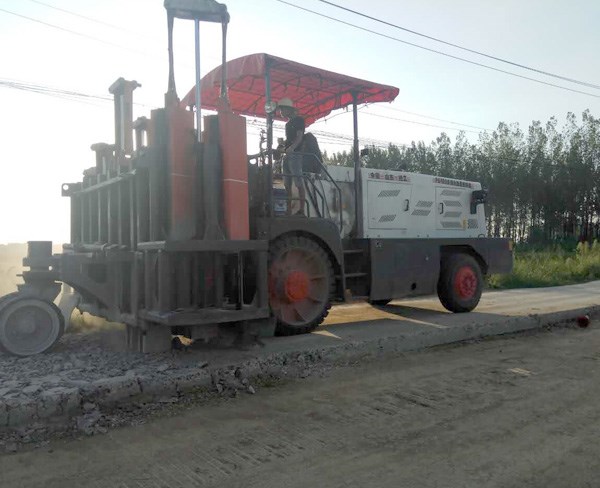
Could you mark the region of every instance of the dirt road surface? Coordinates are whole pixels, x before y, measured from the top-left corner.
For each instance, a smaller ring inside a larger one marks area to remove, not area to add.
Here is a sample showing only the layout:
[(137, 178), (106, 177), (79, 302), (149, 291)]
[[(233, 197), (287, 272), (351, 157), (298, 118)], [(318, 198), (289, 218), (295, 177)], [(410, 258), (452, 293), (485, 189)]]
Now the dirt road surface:
[(44, 447), (0, 457), (0, 486), (5, 487), (266, 487), (520, 487), (597, 487), (600, 471), (600, 388), (600, 326), (597, 322), (586, 329), (569, 328), (487, 340), (482, 342), (442, 347), (335, 368), (322, 376), (259, 387), (256, 395), (244, 395), (229, 399), (216, 399), (184, 409), (176, 416), (149, 419), (145, 425), (111, 430), (106, 435), (54, 442)]

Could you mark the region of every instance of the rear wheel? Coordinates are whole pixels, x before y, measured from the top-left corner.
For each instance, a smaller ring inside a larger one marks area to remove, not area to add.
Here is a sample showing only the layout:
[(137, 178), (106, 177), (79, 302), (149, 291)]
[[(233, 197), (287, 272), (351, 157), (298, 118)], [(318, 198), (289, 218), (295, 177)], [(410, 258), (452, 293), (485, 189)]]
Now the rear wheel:
[(54, 346), (64, 332), (64, 320), (61, 311), (54, 304), (38, 298), (28, 297), (21, 297), (17, 294), (7, 296), (0, 306), (0, 347), (10, 353), (19, 356), (28, 356), (45, 352)]
[(269, 255), (269, 294), (271, 310), (277, 320), (276, 335), (295, 335), (309, 332), (315, 329), (326, 317), (331, 306), (330, 299), (335, 286), (332, 264), (325, 250), (315, 242), (305, 237), (290, 236), (281, 238), (272, 243)]
[(466, 254), (452, 254), (443, 258), (437, 289), (439, 299), (444, 307), (448, 310), (454, 312), (468, 312), (474, 309), (479, 302), (483, 287), (483, 275), (480, 267), (476, 260), (471, 256)]

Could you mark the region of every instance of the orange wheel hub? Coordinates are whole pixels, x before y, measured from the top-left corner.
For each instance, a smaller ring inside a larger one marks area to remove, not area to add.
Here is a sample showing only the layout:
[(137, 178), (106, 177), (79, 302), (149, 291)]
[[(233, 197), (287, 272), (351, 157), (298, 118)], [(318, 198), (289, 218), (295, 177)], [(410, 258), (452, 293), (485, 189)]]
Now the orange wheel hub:
[(454, 289), (458, 296), (463, 299), (469, 299), (475, 296), (478, 284), (478, 279), (473, 269), (469, 266), (463, 266), (457, 270), (454, 281)]
[(295, 270), (288, 273), (285, 279), (284, 288), (286, 297), (289, 302), (293, 303), (304, 300), (308, 296), (310, 285), (309, 279), (306, 273), (302, 271)]

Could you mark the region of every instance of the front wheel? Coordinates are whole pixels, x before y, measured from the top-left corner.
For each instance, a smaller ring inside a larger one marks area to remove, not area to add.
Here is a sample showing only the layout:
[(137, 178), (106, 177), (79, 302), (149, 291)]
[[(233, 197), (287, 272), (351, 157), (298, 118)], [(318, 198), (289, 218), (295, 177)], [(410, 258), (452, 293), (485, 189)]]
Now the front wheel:
[(277, 320), (276, 335), (295, 335), (309, 332), (315, 329), (326, 317), (331, 306), (330, 300), (335, 285), (332, 264), (325, 250), (314, 241), (304, 237), (289, 236), (278, 239), (272, 243), (269, 255), (269, 294), (271, 310)]
[(458, 313), (471, 311), (478, 305), (481, 295), (483, 287), (483, 276), (482, 271), (478, 263), (472, 256), (465, 254), (451, 254), (443, 258), (437, 288), (438, 296), (442, 304), (447, 310)]

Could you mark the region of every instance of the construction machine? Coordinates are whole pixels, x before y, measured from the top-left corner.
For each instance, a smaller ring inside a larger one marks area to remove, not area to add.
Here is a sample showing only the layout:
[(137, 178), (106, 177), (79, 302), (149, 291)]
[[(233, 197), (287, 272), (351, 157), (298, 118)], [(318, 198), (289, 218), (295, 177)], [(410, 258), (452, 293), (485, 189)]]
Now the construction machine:
[[(73, 308), (125, 324), (127, 346), (131, 351), (154, 352), (169, 350), (174, 333), (207, 342), (227, 329), (254, 336), (289, 335), (311, 332), (324, 320), (333, 302), (361, 298), (379, 306), (397, 298), (437, 293), (443, 305), (452, 312), (467, 312), (477, 307), (486, 274), (510, 272), (513, 263), (510, 241), (487, 236), (484, 208), (486, 193), (478, 182), (362, 167), (358, 133), (358, 107), (363, 104), (393, 101), (400, 90), (265, 54), (254, 54), (226, 62), (227, 7), (213, 0), (167, 0), (169, 71), (165, 106), (133, 121), (133, 93), (140, 84), (120, 78), (109, 87), (115, 105), (115, 143), (94, 143), (95, 165), (84, 171), (82, 181), (62, 184), (62, 195), (71, 200), (71, 236), (61, 253), (53, 254), (51, 241), (30, 241), (20, 290), (0, 298), (0, 346), (9, 353), (25, 356), (47, 351), (60, 339)], [(289, 96), (308, 125), (338, 109), (349, 108), (353, 113), (353, 167), (329, 166), (319, 159), (301, 176), (305, 198), (284, 187), (273, 139), (277, 100)], [(196, 86), (180, 101), (175, 88), (172, 36), (175, 18), (195, 22)], [(216, 22), (222, 25), (222, 64), (200, 79), (199, 22)], [(247, 116), (266, 120), (265, 146), (256, 154), (247, 156)], [(58, 305), (54, 304), (63, 286), (68, 289)]]

